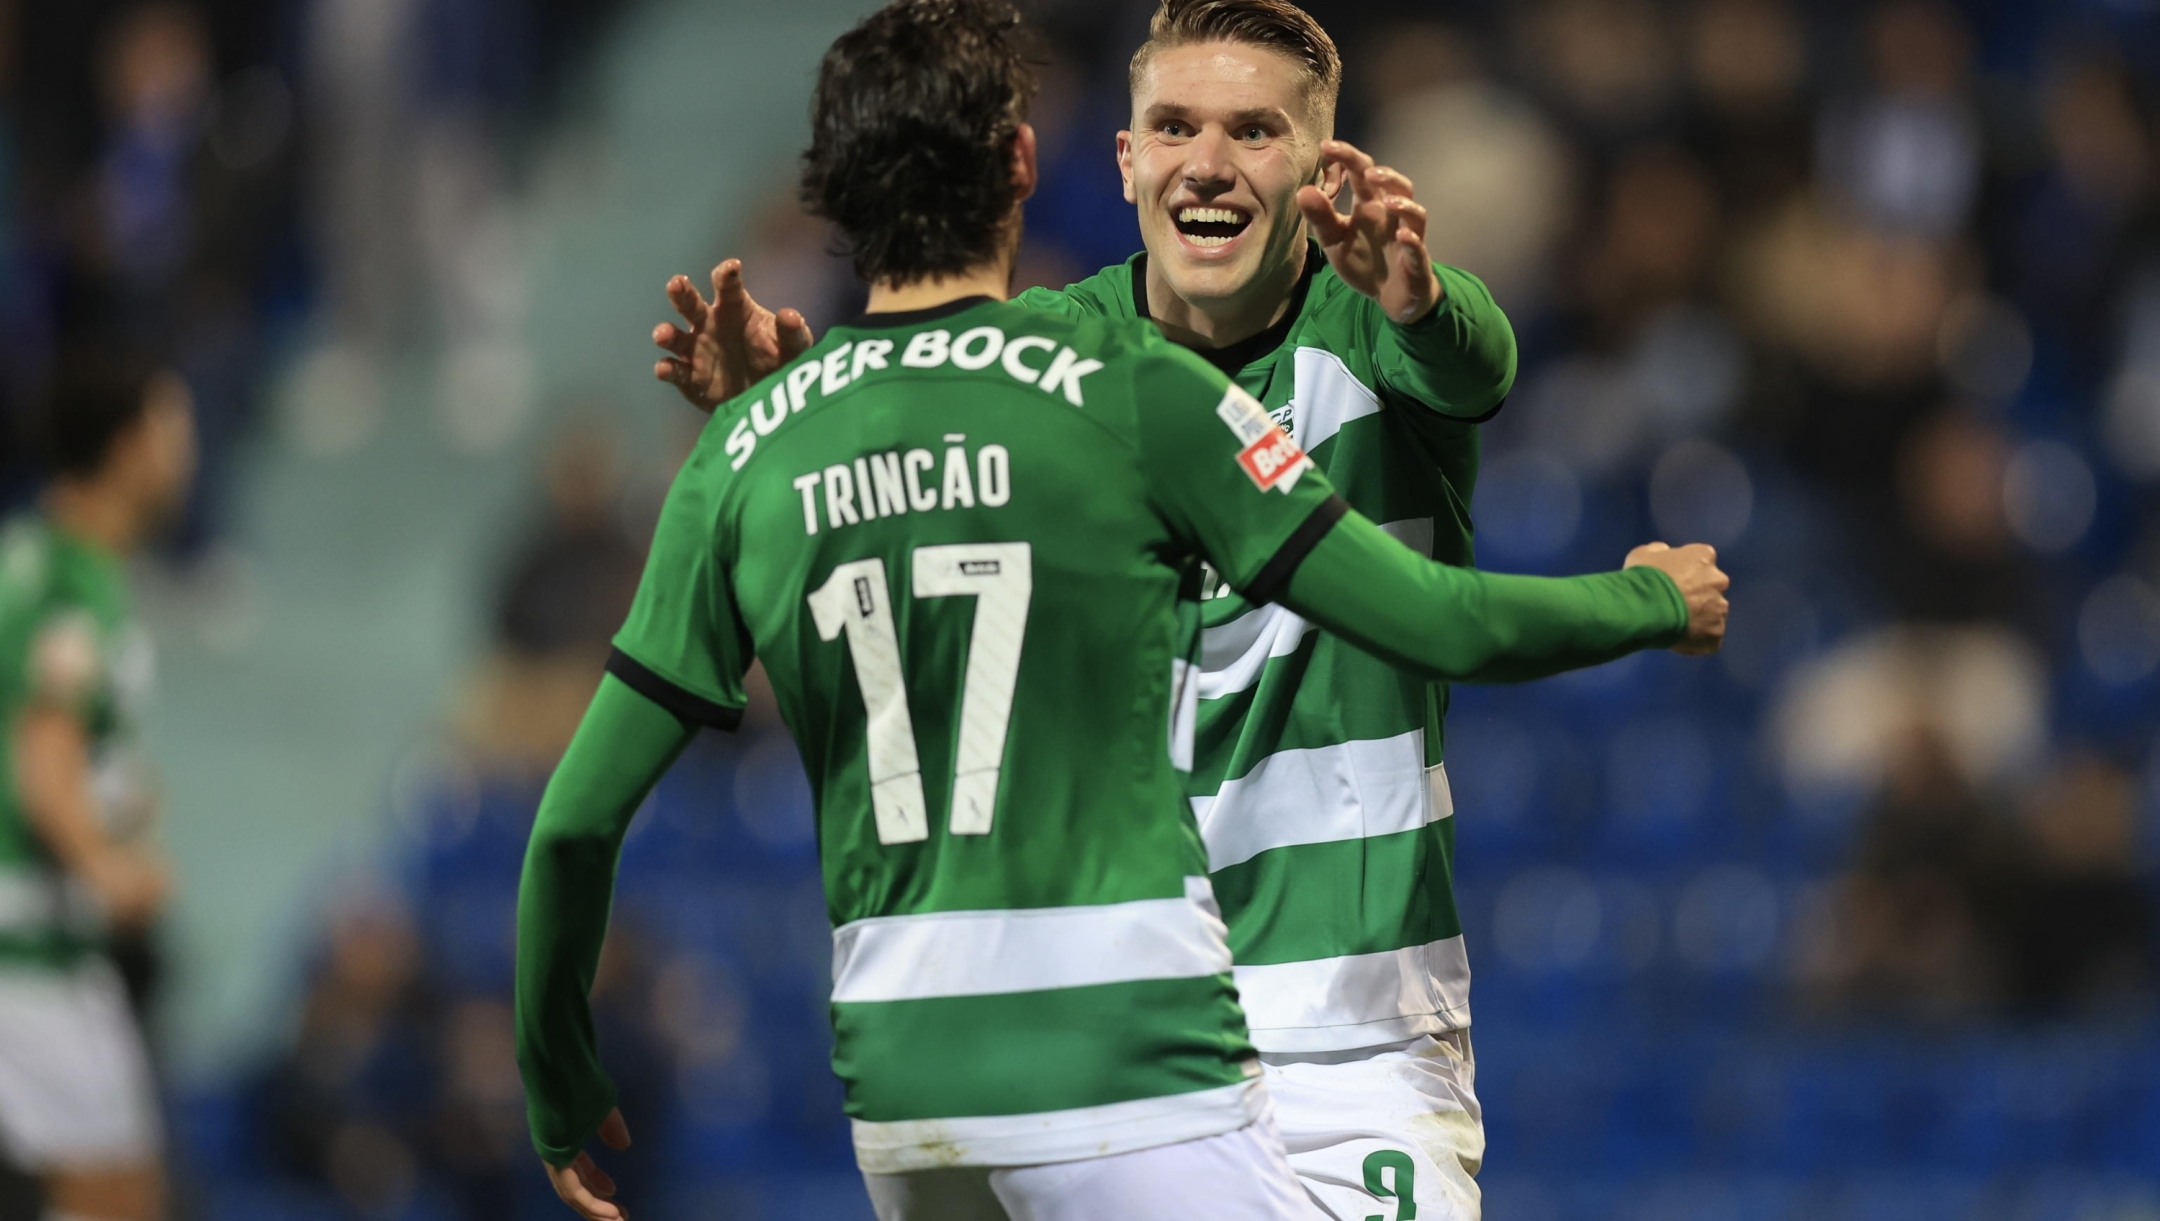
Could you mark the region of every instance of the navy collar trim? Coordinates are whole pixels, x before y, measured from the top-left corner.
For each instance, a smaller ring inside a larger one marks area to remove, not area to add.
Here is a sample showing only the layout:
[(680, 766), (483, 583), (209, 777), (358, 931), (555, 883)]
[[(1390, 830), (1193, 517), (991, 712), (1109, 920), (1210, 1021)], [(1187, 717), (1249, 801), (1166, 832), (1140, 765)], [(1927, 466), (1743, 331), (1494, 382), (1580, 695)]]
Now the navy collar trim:
[(937, 305), (914, 310), (867, 312), (844, 324), (851, 329), (873, 329), (909, 326), (955, 315), (984, 304), (994, 303), (997, 299), (984, 293), (960, 298)]

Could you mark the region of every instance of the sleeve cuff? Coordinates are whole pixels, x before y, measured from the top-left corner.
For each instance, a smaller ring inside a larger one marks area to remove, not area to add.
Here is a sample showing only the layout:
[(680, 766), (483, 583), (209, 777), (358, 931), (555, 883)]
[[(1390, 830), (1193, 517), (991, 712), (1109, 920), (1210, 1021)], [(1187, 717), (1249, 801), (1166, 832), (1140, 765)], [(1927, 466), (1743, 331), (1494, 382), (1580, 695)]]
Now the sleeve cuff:
[(618, 1105), (618, 1095), (612, 1082), (604, 1080), (597, 1083), (598, 1094), (586, 1102), (587, 1113), (595, 1113), (591, 1120), (583, 1125), (583, 1134), (570, 1144), (557, 1144), (543, 1133), (558, 1134), (563, 1131), (559, 1113), (551, 1113), (528, 1092), (527, 1119), (533, 1148), (546, 1164), (559, 1169), (571, 1165), (596, 1134), (599, 1127)]
[[(1413, 364), (1433, 368), (1472, 359), (1463, 336), (1464, 328), (1474, 330), (1479, 320), (1473, 311), (1479, 295), (1471, 290), (1482, 287), (1464, 273), (1436, 262), (1432, 264), (1443, 291), (1433, 308), (1409, 323), (1400, 323), (1380, 312), (1381, 322), (1398, 353)], [(1500, 398), (1487, 409), (1476, 415), (1461, 415), (1448, 407), (1445, 394), (1428, 401), (1425, 395), (1413, 396), (1453, 423), (1469, 425), (1485, 424), (1498, 415), (1508, 400), (1504, 387), (1512, 378), (1512, 370), (1499, 387), (1487, 386), (1475, 397), (1481, 398), (1493, 388), (1503, 388)]]
[(1349, 511), (1349, 505), (1338, 495), (1332, 495), (1314, 509), (1256, 574), (1239, 591), (1247, 600), (1256, 605), (1272, 602), (1288, 585), (1297, 568), (1319, 542)]
[(1677, 625), (1669, 629), (1657, 643), (1657, 647), (1672, 647), (1685, 639), (1689, 623), (1689, 613), (1685, 597), (1674, 578), (1663, 570), (1645, 565), (1640, 567), (1657, 575), (1655, 583), (1662, 591), (1668, 606), (1672, 609)]
[(711, 727), (726, 732), (733, 732), (741, 723), (744, 707), (725, 705), (689, 691), (661, 676), (618, 649), (612, 649), (605, 670), (636, 692), (686, 723)]

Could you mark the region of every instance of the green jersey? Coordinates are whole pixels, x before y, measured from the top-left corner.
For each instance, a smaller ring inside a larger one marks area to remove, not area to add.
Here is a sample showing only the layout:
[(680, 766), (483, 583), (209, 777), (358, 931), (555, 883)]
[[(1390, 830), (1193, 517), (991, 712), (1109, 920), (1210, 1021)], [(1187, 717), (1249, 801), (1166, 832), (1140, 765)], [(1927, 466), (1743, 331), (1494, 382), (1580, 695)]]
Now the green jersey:
[[(148, 806), (148, 792), (132, 731), (148, 693), (152, 668), (148, 638), (130, 618), (123, 573), (116, 557), (33, 516), (22, 516), (0, 525), (0, 720), (11, 742), (17, 718), (33, 707), (58, 708), (78, 716), (87, 731), (96, 773), (93, 786), (109, 821), (127, 820)], [(12, 748), (0, 744), (0, 966), (70, 966), (93, 946), (101, 928), (89, 896), (55, 864), (29, 820), (18, 792)]]
[[(1446, 686), (1387, 665), (1277, 605), (1259, 605), (1212, 581), (1206, 597), (1192, 804), (1207, 845), (1214, 888), (1228, 920), (1239, 989), (1259, 1050), (1290, 1053), (1356, 1049), (1469, 1024), (1469, 972), (1452, 887), (1453, 809), (1442, 758)], [(1342, 281), (1314, 246), (1286, 316), (1266, 333), (1227, 349), (1202, 353), (1262, 403), (1352, 505), (1418, 553), (1454, 566), (1472, 565), (1470, 503), (1479, 456), (1476, 425), (1496, 411), (1513, 377), (1514, 347), (1507, 321), (1474, 276), (1441, 266), (1444, 302), (1424, 320), (1404, 327)], [(1031, 290), (1021, 303), (1074, 316), (1146, 319), (1144, 254), (1058, 292)]]
[(1072, 318), (979, 298), (842, 326), (712, 420), (671, 490), (636, 603), (609, 666), (616, 679), (685, 719), (728, 726), (744, 706), (743, 676), (754, 655), (765, 667), (815, 793), (822, 871), (834, 931), (834, 1059), (865, 1170), (1042, 1163), (1123, 1151), (1235, 1130), (1255, 1115), (1257, 1072), (1184, 776), (1192, 750), (1200, 560), (1251, 592), (1279, 583), (1342, 512), (1329, 488), (1255, 400), (1147, 325)]

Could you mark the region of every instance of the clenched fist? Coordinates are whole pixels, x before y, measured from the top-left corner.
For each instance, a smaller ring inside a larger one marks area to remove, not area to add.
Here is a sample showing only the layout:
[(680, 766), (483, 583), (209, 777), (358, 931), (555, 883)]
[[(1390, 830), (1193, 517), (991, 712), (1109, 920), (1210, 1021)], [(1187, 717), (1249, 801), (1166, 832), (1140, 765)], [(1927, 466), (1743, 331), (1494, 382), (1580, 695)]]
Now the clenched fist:
[(1717, 566), (1715, 549), (1707, 544), (1689, 544), (1675, 549), (1659, 541), (1637, 547), (1628, 554), (1623, 567), (1650, 566), (1662, 570), (1676, 582), (1689, 610), (1686, 635), (1672, 650), (1685, 655), (1706, 655), (1718, 651), (1725, 633), (1729, 607), (1724, 591), (1729, 588), (1730, 578)]

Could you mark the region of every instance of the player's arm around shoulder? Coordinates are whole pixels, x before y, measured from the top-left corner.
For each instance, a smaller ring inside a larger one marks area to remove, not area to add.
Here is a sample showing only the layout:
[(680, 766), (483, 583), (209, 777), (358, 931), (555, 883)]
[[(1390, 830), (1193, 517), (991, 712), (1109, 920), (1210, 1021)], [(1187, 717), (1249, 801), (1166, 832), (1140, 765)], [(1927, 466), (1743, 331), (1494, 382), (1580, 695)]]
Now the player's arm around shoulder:
[(1102, 316), (1104, 312), (1095, 296), (1085, 291), (1086, 281), (1058, 289), (1039, 286), (1028, 288), (1012, 298), (1013, 304), (1042, 312), (1070, 318), (1078, 318)]
[(1108, 265), (1090, 276), (1061, 288), (1035, 287), (1024, 290), (1013, 298), (1014, 304), (1067, 317), (1129, 318), (1135, 315), (1132, 299), (1132, 278), (1135, 273), (1133, 262)]
[(1171, 530), (1249, 598), (1260, 602), (1287, 577), (1307, 549), (1347, 508), (1327, 479), (1258, 401), (1197, 355), (1150, 335), (1132, 366), (1141, 456), (1153, 506)]

